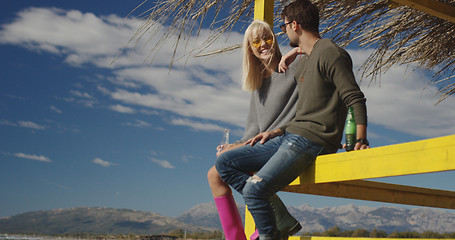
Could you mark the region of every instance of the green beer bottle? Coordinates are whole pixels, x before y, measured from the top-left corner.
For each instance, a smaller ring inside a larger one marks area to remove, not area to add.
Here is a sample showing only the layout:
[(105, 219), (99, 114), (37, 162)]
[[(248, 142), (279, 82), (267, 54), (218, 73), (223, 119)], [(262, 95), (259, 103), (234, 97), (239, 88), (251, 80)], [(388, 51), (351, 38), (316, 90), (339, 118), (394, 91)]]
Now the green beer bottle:
[(350, 151), (354, 150), (354, 147), (356, 143), (356, 125), (354, 116), (353, 111), (353, 107), (349, 107), (345, 126), (345, 131), (346, 147), (346, 151)]

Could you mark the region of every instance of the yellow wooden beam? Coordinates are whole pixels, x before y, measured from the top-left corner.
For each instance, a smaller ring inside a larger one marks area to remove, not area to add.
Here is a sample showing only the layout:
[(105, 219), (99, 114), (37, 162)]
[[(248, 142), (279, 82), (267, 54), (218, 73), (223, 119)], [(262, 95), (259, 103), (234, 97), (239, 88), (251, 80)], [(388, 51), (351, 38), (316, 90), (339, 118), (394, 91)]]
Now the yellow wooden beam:
[[(423, 206), (455, 209), (455, 192), (415, 187), (361, 180), (366, 179), (414, 174), (455, 170), (455, 135), (442, 137), (363, 150), (319, 156), (313, 164), (303, 172), (301, 176), (284, 189), (284, 191), (363, 200), (376, 201)], [(326, 237), (290, 237), (289, 240), (336, 240), (342, 238)], [(254, 222), (251, 217), (245, 222), (247, 233), (254, 231)], [(356, 240), (366, 240), (371, 238), (356, 238)], [(246, 215), (249, 215), (248, 209)]]
[(419, 206), (444, 208), (449, 209), (455, 209), (455, 192), (449, 191), (432, 189), (384, 183), (371, 181), (357, 180), (353, 181), (329, 183), (292, 185), (286, 187), (282, 191), (308, 194), (335, 197), (373, 201), (412, 205)]
[(448, 4), (443, 3), (437, 0), (390, 0), (390, 2), (401, 5), (405, 5), (411, 8), (424, 12), (445, 20), (455, 23), (455, 7)]
[(266, 22), (272, 27), (273, 27), (274, 4), (274, 0), (255, 0), (254, 13), (254, 19), (257, 20), (262, 20)]
[(249, 237), (254, 233), (256, 229), (254, 220), (246, 205), (245, 210), (245, 232), (247, 239), (251, 239)]
[(381, 147), (376, 147), (365, 150), (346, 152), (320, 156), (293, 182), (289, 185), (335, 182), (375, 178), (444, 171), (455, 170), (455, 135), (443, 137)]

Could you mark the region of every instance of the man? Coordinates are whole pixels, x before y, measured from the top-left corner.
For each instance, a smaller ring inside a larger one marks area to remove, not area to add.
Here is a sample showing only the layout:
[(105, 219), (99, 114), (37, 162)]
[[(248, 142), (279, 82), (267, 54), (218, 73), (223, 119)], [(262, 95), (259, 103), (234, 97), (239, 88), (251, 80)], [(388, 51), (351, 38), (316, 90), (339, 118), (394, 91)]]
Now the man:
[[(296, 116), (291, 122), (273, 131), (261, 133), (247, 141), (245, 146), (236, 149), (222, 154), (217, 158), (216, 167), (223, 181), (227, 183), (243, 195), (245, 202), (255, 221), (260, 240), (277, 240), (288, 237), (278, 231), (270, 202), (270, 198), (277, 192), (294, 180), (320, 154), (335, 153), (340, 147), (348, 107), (353, 106), (357, 127), (357, 143), (354, 150), (369, 148), (366, 138), (367, 120), (365, 99), (356, 82), (352, 70), (352, 62), (347, 52), (336, 45), (328, 39), (319, 39), (319, 13), (317, 7), (308, 0), (296, 0), (284, 8), (282, 15), (284, 22), (282, 26), (283, 31), (287, 33), (292, 47), (297, 47), (306, 54), (299, 64), (295, 78), (298, 85), (298, 96)], [(257, 172), (251, 178), (250, 172)], [(290, 56), (299, 51), (295, 50)]]

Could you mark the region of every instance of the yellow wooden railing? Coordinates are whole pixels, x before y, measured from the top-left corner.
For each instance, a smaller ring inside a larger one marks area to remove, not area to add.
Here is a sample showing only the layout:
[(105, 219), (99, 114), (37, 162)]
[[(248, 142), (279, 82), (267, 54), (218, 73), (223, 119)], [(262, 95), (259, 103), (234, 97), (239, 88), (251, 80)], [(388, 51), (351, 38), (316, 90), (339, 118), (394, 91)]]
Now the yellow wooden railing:
[[(368, 179), (379, 178), (455, 170), (455, 135), (442, 137), (363, 150), (319, 156), (312, 165), (303, 172), (296, 180), (286, 187), (282, 191), (308, 194), (325, 196), (383, 202), (451, 209), (455, 209), (455, 192), (410, 186), (363, 180)], [(248, 211), (246, 211), (245, 224), (245, 231), (248, 237), (255, 231), (254, 221)], [(305, 237), (293, 237), (289, 239), (308, 239)], [(324, 238), (313, 238), (322, 240)]]

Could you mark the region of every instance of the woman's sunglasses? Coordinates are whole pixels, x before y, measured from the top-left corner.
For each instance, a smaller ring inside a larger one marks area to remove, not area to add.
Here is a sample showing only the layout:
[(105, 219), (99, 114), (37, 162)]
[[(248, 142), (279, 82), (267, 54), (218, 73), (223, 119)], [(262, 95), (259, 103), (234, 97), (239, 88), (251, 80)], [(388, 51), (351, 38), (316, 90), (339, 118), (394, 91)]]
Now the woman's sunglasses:
[(261, 45), (263, 40), (266, 44), (271, 45), (274, 43), (274, 40), (272, 36), (264, 36), (266, 37), (258, 38), (254, 38), (251, 42), (251, 46), (256, 47), (254, 48), (259, 48)]

